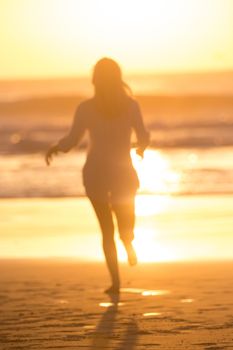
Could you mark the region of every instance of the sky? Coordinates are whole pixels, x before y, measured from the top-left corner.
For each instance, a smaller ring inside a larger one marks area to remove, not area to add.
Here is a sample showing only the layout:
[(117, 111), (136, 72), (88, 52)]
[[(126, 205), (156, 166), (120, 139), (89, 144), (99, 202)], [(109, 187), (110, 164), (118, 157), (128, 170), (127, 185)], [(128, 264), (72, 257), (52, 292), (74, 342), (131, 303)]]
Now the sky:
[(72, 77), (89, 75), (94, 64), (101, 57), (111, 57), (118, 61), (126, 74), (140, 74), (228, 70), (233, 70), (233, 0), (227, 0), (82, 0), (0, 0), (0, 40), (1, 50), (0, 79)]

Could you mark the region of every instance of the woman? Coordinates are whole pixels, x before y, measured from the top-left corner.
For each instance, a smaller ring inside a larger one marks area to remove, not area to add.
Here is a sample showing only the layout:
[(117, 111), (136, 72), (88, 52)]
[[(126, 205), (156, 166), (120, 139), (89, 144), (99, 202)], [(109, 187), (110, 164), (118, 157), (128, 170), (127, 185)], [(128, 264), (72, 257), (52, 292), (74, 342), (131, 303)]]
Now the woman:
[(127, 253), (129, 264), (134, 265), (138, 262), (133, 246), (135, 217), (134, 206), (135, 195), (139, 185), (138, 177), (133, 167), (130, 155), (131, 145), (130, 141), (132, 128), (135, 132), (138, 144), (137, 152), (141, 157), (149, 142), (149, 136), (144, 126), (138, 103), (129, 96), (129, 89), (122, 79), (120, 68), (116, 62), (108, 58), (103, 58), (95, 64), (92, 81), (95, 89), (94, 97), (81, 103), (77, 109), (71, 129), (68, 135), (57, 144), (49, 149), (46, 155), (46, 161), (49, 166), (53, 155), (59, 152), (69, 152), (81, 139), (87, 129), (89, 133), (90, 145), (85, 165), (83, 171), (83, 181), (87, 195), (92, 204), (99, 222), (103, 238), (103, 248), (108, 268), (111, 276), (112, 286), (105, 291), (107, 294), (119, 293), (120, 283), (118, 267), (117, 253), (114, 238), (113, 212), (116, 217), (119, 233)]

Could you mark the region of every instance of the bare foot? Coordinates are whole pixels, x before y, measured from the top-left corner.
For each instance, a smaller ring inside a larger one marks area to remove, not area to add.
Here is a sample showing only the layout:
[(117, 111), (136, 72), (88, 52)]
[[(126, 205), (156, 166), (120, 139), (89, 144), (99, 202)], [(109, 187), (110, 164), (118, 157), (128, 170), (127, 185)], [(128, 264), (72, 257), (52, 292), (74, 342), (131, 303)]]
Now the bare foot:
[(112, 286), (105, 290), (104, 293), (108, 294), (109, 295), (115, 294), (119, 294), (120, 291), (119, 286), (116, 286), (112, 285)]

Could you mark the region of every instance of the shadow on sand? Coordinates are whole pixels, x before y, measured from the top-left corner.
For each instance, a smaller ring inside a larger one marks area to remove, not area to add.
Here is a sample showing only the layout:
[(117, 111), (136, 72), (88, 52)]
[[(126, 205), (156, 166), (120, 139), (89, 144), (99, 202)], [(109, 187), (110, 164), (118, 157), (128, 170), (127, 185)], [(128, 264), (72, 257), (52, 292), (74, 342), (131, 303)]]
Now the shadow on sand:
[[(102, 350), (108, 348), (112, 350), (134, 350), (136, 345), (138, 333), (138, 327), (136, 321), (133, 319), (128, 320), (128, 322), (123, 324), (125, 331), (121, 337), (119, 337), (119, 342), (114, 348), (111, 343), (112, 339), (118, 340), (118, 334), (114, 334), (115, 329), (117, 325), (117, 317), (118, 309), (119, 297), (115, 296), (116, 297), (111, 297), (111, 304), (107, 309), (102, 316), (100, 321), (96, 328), (95, 332), (90, 349), (91, 350), (101, 349)], [(121, 333), (121, 329), (119, 327), (119, 333)]]

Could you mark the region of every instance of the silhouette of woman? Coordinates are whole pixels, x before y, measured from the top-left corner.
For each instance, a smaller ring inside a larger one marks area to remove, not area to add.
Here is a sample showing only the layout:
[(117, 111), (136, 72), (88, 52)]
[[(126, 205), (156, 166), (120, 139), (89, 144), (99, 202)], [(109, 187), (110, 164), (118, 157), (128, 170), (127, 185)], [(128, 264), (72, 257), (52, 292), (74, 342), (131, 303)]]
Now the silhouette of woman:
[(114, 60), (105, 57), (95, 64), (92, 81), (95, 89), (94, 97), (81, 103), (77, 109), (72, 126), (68, 135), (60, 140), (58, 144), (50, 148), (46, 155), (46, 161), (49, 166), (53, 155), (59, 152), (67, 152), (77, 145), (87, 129), (89, 133), (90, 145), (85, 165), (83, 169), (83, 181), (87, 195), (91, 202), (99, 222), (103, 239), (103, 248), (107, 265), (111, 276), (112, 284), (105, 292), (109, 294), (119, 293), (120, 281), (119, 276), (117, 254), (114, 238), (113, 212), (116, 217), (119, 234), (127, 253), (129, 264), (134, 266), (137, 262), (137, 257), (133, 246), (135, 217), (134, 206), (135, 195), (139, 185), (138, 177), (132, 163), (130, 155), (131, 144), (130, 140), (132, 130), (136, 132), (137, 142), (137, 154), (142, 155), (149, 142), (149, 135), (144, 126), (138, 103), (130, 95), (128, 86), (123, 82), (120, 68)]

